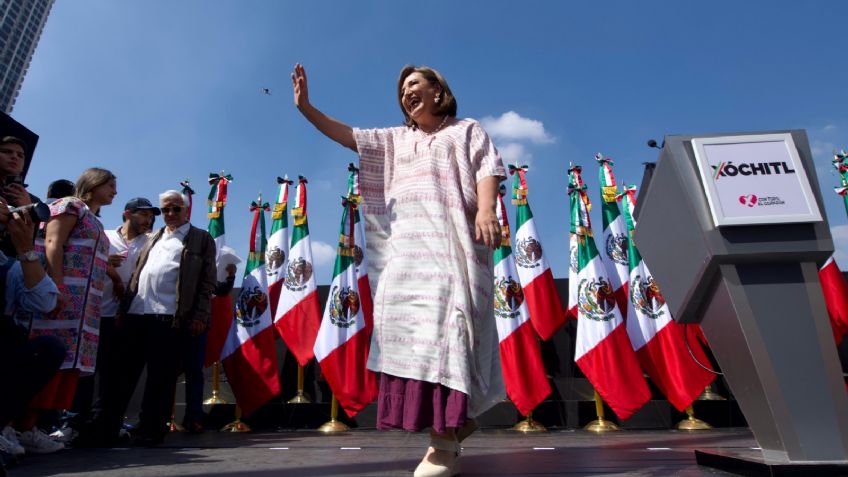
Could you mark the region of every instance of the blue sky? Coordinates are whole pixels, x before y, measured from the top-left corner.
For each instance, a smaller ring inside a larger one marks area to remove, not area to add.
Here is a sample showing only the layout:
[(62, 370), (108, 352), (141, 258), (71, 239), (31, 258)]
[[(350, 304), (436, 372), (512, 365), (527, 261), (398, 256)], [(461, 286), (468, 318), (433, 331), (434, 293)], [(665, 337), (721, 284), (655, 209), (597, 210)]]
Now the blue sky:
[[(483, 120), (506, 160), (529, 162), (530, 201), (555, 277), (568, 274), (568, 210), (565, 175), (570, 161), (582, 165), (592, 200), (598, 201), (596, 151), (614, 158), (618, 182), (639, 183), (644, 162), (656, 160), (657, 151), (646, 147), (645, 140), (665, 135), (802, 128), (808, 132), (842, 267), (848, 266), (848, 223), (841, 199), (832, 192), (839, 178), (829, 171), (833, 148), (848, 148), (848, 77), (847, 2), (834, 1), (589, 2), (531, 1), (400, 2), (390, 1), (133, 1), (79, 0), (55, 2), (12, 115), (42, 137), (27, 180), (33, 192), (43, 197), (48, 182), (61, 177), (74, 180), (85, 167), (104, 166), (118, 175), (118, 198), (102, 212), (105, 226), (117, 227), (125, 200), (137, 196), (155, 197), (189, 177), (199, 194), (193, 224), (204, 227), (208, 172), (224, 170), (235, 177), (226, 211), (227, 243), (246, 257), (250, 216), (247, 207), (260, 191), (270, 200), (276, 192), (275, 176), (304, 174), (309, 180), (309, 218), (319, 283), (329, 283), (341, 209), (337, 199), (346, 186), (346, 165), (357, 156), (323, 137), (293, 107), (289, 74), (296, 61), (306, 64), (312, 102), (327, 113), (355, 127), (397, 126), (402, 118), (394, 94), (398, 71), (406, 64), (427, 64), (443, 72), (459, 101), (459, 115)], [(592, 221), (600, 233), (596, 206)]]

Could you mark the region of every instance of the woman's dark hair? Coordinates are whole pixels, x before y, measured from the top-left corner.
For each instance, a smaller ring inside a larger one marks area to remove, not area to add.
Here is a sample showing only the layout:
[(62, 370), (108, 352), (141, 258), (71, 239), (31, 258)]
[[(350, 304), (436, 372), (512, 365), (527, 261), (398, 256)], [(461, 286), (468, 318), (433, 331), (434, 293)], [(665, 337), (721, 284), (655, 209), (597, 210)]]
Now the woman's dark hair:
[(442, 90), (441, 97), (437, 108), (435, 112), (436, 115), (446, 115), (450, 117), (456, 117), (458, 105), (455, 97), (443, 76), (438, 71), (426, 66), (421, 66), (407, 65), (401, 70), (397, 85), (397, 96), (400, 107), (404, 117), (404, 125), (414, 128), (418, 128), (417, 124), (410, 117), (404, 108), (402, 100), (403, 96), (403, 88), (405, 79), (413, 73), (419, 73), (431, 84), (438, 84)]

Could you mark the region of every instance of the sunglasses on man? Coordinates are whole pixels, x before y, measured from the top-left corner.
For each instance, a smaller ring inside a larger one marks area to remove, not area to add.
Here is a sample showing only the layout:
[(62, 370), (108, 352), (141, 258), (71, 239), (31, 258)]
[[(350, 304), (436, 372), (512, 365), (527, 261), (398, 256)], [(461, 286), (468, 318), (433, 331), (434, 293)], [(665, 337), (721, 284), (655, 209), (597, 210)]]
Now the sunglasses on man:
[(173, 206), (169, 207), (160, 207), (161, 212), (164, 214), (168, 214), (172, 213), (176, 214), (180, 213), (183, 209), (183, 206)]

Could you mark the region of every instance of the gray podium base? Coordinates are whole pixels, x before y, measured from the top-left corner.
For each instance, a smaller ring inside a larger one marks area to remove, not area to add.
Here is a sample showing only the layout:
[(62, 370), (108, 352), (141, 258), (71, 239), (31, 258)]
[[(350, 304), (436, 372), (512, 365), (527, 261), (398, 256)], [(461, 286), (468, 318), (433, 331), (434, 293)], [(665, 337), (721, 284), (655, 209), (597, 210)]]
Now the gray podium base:
[(723, 471), (743, 476), (760, 477), (840, 477), (848, 475), (848, 461), (843, 462), (775, 463), (765, 461), (761, 451), (752, 449), (713, 449), (703, 451), (695, 450), (696, 463), (702, 466), (714, 468)]

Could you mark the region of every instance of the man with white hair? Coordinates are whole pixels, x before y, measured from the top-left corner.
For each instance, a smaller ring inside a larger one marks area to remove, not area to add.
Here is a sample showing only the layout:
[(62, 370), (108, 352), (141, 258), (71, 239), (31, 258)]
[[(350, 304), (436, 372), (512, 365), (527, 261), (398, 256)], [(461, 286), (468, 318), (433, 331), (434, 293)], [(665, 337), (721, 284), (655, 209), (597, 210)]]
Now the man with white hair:
[(150, 237), (142, 249), (125, 294), (116, 323), (121, 362), (116, 366), (123, 370), (120, 382), (112, 386), (113, 391), (104, 396), (103, 411), (95, 418), (98, 437), (107, 443), (117, 438), (123, 416), (144, 367), (148, 367), (139, 425), (133, 444), (147, 446), (162, 444), (167, 431), (166, 424), (170, 416), (180, 363), (181, 343), (185, 343), (184, 337), (200, 335), (207, 329), (211, 310), (211, 296), (216, 284), (215, 244), (209, 233), (190, 224), (187, 217), (186, 199), (179, 191), (170, 190), (160, 194), (160, 208), (165, 226)]

